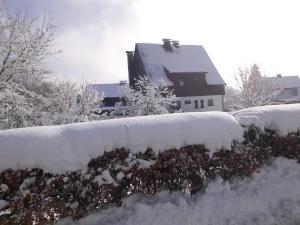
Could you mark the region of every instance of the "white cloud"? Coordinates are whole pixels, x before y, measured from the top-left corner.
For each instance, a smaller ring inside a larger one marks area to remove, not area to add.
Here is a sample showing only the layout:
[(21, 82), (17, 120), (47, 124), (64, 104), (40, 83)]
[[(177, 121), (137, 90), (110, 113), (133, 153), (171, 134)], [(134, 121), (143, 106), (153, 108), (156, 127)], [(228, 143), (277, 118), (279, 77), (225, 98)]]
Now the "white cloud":
[(233, 81), (232, 77), (236, 73), (239, 66), (256, 62), (262, 65), (263, 69), (271, 75), (278, 73), (287, 74), (300, 74), (300, 65), (297, 61), (300, 48), (298, 22), (300, 18), (297, 0), (247, 0), (243, 1), (237, 0), (213, 0), (209, 1), (201, 0), (188, 0), (184, 1), (176, 0), (109, 0), (46, 0), (42, 1), (34, 0), (21, 1), (17, 0), (9, 0), (10, 4), (31, 10), (31, 14), (44, 13), (54, 17), (59, 25), (57, 36), (57, 47), (63, 49), (63, 53), (58, 56), (61, 60), (50, 63), (56, 72), (63, 73), (76, 78), (83, 76), (90, 81), (107, 82), (122, 80), (127, 78), (127, 68), (125, 50), (133, 50), (135, 42), (160, 42), (162, 38), (168, 37), (180, 40), (182, 44), (200, 44), (204, 46), (221, 74), (228, 83)]

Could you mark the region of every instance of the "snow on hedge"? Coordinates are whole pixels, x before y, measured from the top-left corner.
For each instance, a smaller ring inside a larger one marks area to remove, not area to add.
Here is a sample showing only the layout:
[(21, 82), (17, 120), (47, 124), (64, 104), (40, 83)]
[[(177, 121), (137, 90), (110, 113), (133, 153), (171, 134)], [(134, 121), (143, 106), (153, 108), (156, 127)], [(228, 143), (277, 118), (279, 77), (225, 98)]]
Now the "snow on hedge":
[(278, 105), (264, 106), (244, 109), (236, 112), (232, 114), (240, 123), (240, 124), (245, 126), (254, 125), (261, 129), (268, 128), (277, 131), (280, 135), (284, 136), (291, 132), (297, 132), (297, 130), (300, 130), (300, 104), (292, 104), (288, 105)]
[(246, 109), (236, 112), (231, 115), (221, 112), (181, 113), (119, 119), (56, 126), (25, 128), (0, 131), (0, 170), (10, 168), (29, 168), (38, 167), (50, 172), (60, 172), (85, 168), (90, 159), (97, 156), (102, 155), (104, 151), (110, 151), (115, 148), (128, 148), (133, 152), (143, 151), (150, 147), (156, 152), (162, 151), (166, 149), (177, 148), (190, 144), (203, 144), (210, 150), (210, 154), (222, 147), (229, 149), (233, 140), (242, 141), (243, 130), (240, 124), (245, 125), (254, 124), (262, 129), (267, 128), (274, 129), (281, 135), (285, 135), (289, 132), (294, 132), (300, 129), (300, 104), (287, 105), (265, 106)]
[(143, 151), (150, 147), (156, 152), (162, 151), (166, 149), (177, 148), (190, 144), (204, 144), (212, 152), (222, 147), (230, 149), (233, 140), (242, 141), (243, 130), (237, 121), (231, 115), (221, 112), (204, 112), (202, 113), (181, 113), (119, 119), (54, 126), (39, 127), (15, 129), (0, 131), (0, 169), (15, 168), (29, 168), (38, 167), (50, 172), (60, 172), (85, 168), (90, 159), (97, 156), (102, 155), (104, 151), (110, 151), (115, 148), (119, 148), (123, 147), (128, 148), (133, 152)]
[[(125, 201), (124, 207), (115, 207), (97, 212), (79, 221), (74, 223), (74, 225), (108, 225), (112, 224), (117, 225), (128, 225), (132, 224), (147, 225), (155, 224), (166, 225), (192, 225), (196, 224), (207, 225), (238, 225), (245, 224), (249, 225), (266, 224), (300, 224), (300, 166), (296, 161), (279, 158), (270, 167), (266, 167), (259, 172), (255, 174), (253, 178), (229, 183), (220, 179), (214, 182), (210, 183), (205, 192), (191, 196), (180, 193), (172, 193), (162, 192), (148, 198), (136, 194)], [(65, 219), (57, 223), (60, 225), (73, 224), (70, 219)]]

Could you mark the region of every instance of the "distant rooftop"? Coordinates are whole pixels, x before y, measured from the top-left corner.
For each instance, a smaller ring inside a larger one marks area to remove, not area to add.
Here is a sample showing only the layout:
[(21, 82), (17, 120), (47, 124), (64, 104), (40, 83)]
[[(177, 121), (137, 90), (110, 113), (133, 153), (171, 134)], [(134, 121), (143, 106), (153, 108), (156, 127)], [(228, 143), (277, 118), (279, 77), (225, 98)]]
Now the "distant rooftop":
[(104, 94), (104, 97), (123, 97), (123, 94), (120, 89), (120, 83), (111, 83), (109, 84), (95, 84), (89, 85), (92, 87), (97, 91)]
[(224, 85), (225, 83), (212, 62), (205, 50), (202, 46), (198, 45), (178, 45), (177, 47), (173, 46), (172, 51), (169, 51), (164, 48), (162, 44), (137, 43), (136, 46), (141, 56), (143, 62), (145, 66), (146, 73), (150, 75), (150, 82), (155, 83), (161, 80), (167, 85), (169, 86), (173, 85), (171, 81), (167, 78), (166, 73), (206, 73), (206, 80), (208, 84), (213, 85)]
[(300, 81), (299, 77), (295, 75), (293, 76), (286, 76), (278, 75), (274, 77), (270, 77), (266, 78), (268, 79), (279, 85), (283, 88), (299, 88), (300, 86)]

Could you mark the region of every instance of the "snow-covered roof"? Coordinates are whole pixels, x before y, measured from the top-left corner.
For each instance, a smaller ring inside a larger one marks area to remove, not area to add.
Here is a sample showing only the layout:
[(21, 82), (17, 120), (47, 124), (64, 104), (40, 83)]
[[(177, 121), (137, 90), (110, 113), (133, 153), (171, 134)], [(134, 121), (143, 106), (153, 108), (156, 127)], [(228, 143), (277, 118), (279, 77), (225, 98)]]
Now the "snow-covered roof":
[(167, 78), (165, 69), (164, 68), (162, 65), (150, 64), (144, 64), (146, 72), (149, 76), (149, 80), (151, 84), (155, 86), (160, 84), (162, 83), (166, 85), (167, 86), (173, 86), (173, 83)]
[(275, 83), (279, 85), (283, 88), (300, 88), (300, 80), (298, 76), (283, 76), (279, 77), (270, 77), (266, 78), (269, 79)]
[(180, 45), (178, 48), (174, 47), (172, 52), (165, 50), (161, 44), (137, 43), (137, 48), (141, 56), (143, 62), (145, 66), (146, 73), (152, 75), (150, 78), (150, 82), (154, 82), (154, 83), (158, 80), (162, 80), (169, 86), (173, 85), (171, 81), (167, 77), (167, 71), (170, 73), (194, 73), (201, 72), (206, 73), (206, 78), (207, 84), (212, 85), (224, 85), (225, 83), (212, 62), (208, 55), (203, 46), (197, 45)]
[(118, 83), (111, 83), (109, 84), (95, 84), (89, 85), (93, 88), (100, 93), (103, 93), (104, 95), (104, 97), (123, 97), (123, 94), (120, 89), (120, 84)]

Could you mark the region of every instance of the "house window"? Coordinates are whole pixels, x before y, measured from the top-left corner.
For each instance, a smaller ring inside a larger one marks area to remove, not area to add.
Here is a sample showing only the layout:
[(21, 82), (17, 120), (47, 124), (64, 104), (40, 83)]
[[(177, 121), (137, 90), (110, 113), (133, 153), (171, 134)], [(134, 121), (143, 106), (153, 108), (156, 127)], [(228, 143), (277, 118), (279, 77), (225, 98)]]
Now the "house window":
[(200, 100), (200, 107), (203, 108), (204, 108), (204, 100)]
[(184, 104), (191, 104), (191, 100), (186, 100), (185, 99)]
[(208, 99), (208, 106), (214, 106), (214, 104), (213, 99)]
[(198, 100), (196, 100), (194, 101), (195, 105), (195, 109), (198, 109)]
[(184, 86), (184, 80), (180, 79), (179, 82), (179, 86)]
[(175, 101), (173, 105), (170, 106), (170, 112), (175, 112), (180, 109), (181, 109), (181, 101)]

